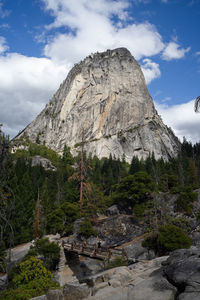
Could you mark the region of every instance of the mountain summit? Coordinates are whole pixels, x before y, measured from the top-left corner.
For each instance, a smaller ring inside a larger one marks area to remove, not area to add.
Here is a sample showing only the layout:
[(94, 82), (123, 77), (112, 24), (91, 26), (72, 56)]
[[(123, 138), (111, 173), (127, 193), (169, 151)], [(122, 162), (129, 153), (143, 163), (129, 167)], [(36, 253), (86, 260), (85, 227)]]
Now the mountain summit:
[(177, 155), (179, 146), (179, 141), (168, 127), (164, 125), (155, 108), (151, 97), (147, 89), (142, 71), (138, 63), (126, 48), (120, 48), (100, 53), (96, 53), (87, 57), (81, 62), (74, 66), (51, 100), (33, 122), (26, 127), (15, 139), (16, 140), (26, 134), (32, 142), (42, 143), (61, 154), (65, 145), (69, 146), (74, 154), (83, 144), (85, 151), (100, 158), (105, 157), (109, 157), (110, 153), (117, 158), (121, 158), (124, 156), (129, 163), (134, 155), (144, 159), (154, 152), (155, 158), (162, 158), (166, 160)]

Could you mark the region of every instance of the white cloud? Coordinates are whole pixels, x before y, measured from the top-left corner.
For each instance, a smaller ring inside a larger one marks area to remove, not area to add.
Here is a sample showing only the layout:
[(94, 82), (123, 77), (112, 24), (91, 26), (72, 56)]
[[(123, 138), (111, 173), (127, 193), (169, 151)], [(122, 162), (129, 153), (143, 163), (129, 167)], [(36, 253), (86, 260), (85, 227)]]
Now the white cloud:
[(193, 143), (198, 142), (200, 142), (200, 114), (194, 112), (194, 100), (193, 100), (186, 103), (178, 105), (175, 105), (170, 107), (164, 104), (160, 104), (156, 103), (156, 108), (161, 116), (165, 124), (172, 128), (175, 133), (179, 138), (182, 142), (183, 137), (185, 136), (187, 140), (193, 142)]
[[(158, 54), (164, 49), (164, 44), (161, 36), (153, 25), (148, 23), (126, 25), (126, 19), (128, 18), (127, 11), (128, 1), (100, 0), (79, 0), (75, 1), (71, 0), (67, 1), (63, 0), (43, 0), (46, 10), (50, 10), (55, 18), (54, 22), (46, 27), (49, 29), (56, 28), (64, 26), (71, 30), (66, 33), (60, 34), (52, 38), (45, 47), (44, 50), (45, 55), (60, 62), (64, 62), (69, 61), (74, 63), (80, 60), (91, 52), (102, 51), (123, 46), (128, 48), (137, 59)], [(120, 26), (114, 24), (111, 17), (116, 14), (121, 19)]]
[(154, 79), (160, 77), (161, 73), (159, 67), (159, 65), (151, 60), (149, 59), (143, 59), (143, 63), (141, 67), (147, 84), (148, 84)]
[(103, 21), (96, 18), (96, 24), (95, 28), (90, 24), (85, 24), (84, 28), (78, 31), (75, 36), (71, 34), (59, 34), (50, 42), (44, 47), (44, 54), (48, 57), (62, 63), (70, 62), (74, 63), (80, 60), (92, 52), (100, 51), (104, 51), (107, 49), (111, 49), (119, 47), (127, 47), (137, 60), (147, 56), (152, 56), (159, 53), (164, 47), (161, 37), (154, 27), (148, 23), (136, 25), (130, 25), (125, 28), (116, 29), (110, 24), (108, 20)]
[(94, 17), (102, 16), (108, 18), (113, 15), (117, 15), (120, 19), (124, 19), (124, 14), (125, 10), (128, 6), (128, 1), (126, 0), (93, 0), (94, 1), (86, 0), (75, 0), (77, 1), (71, 0), (42, 0), (45, 5), (46, 10), (50, 10), (52, 14), (55, 18), (55, 21), (51, 24), (47, 26), (48, 29), (55, 28), (63, 26), (68, 26), (72, 28), (77, 28), (79, 29), (83, 27), (85, 23), (89, 20), (94, 21), (93, 26), (96, 25)]
[(180, 59), (184, 57), (186, 53), (190, 51), (190, 47), (186, 48), (187, 49), (181, 48), (180, 49), (180, 45), (175, 42), (170, 42), (166, 47), (163, 52), (162, 54), (162, 58), (165, 60), (169, 60), (167, 61), (174, 59)]
[(27, 57), (16, 53), (12, 53), (5, 56), (0, 56), (0, 111), (0, 123), (4, 123), (4, 128), (9, 135), (14, 136), (18, 131), (23, 129), (37, 115), (52, 96), (52, 95), (66, 76), (69, 69), (67, 67), (61, 66), (46, 58)]
[(3, 8), (3, 4), (4, 3), (0, 2), (0, 18), (4, 18), (8, 16), (11, 12), (10, 10), (7, 10)]
[[(185, 49), (179, 49), (178, 45), (173, 48), (170, 53), (170, 44), (166, 47), (156, 27), (149, 23), (134, 24), (128, 13), (128, 6), (131, 0), (41, 0), (44, 4), (44, 9), (53, 16), (53, 22), (47, 25), (42, 37), (43, 41), (47, 40), (43, 50), (45, 58), (28, 57), (15, 53), (5, 53), (8, 49), (5, 38), (0, 36), (0, 123), (3, 123), (8, 134), (14, 135), (31, 121), (40, 111), (66, 76), (68, 71), (73, 64), (78, 62), (86, 56), (93, 52), (102, 51), (119, 47), (127, 47), (137, 60), (142, 59), (142, 67), (145, 77), (147, 83), (160, 76), (159, 66), (149, 58), (164, 51), (163, 56), (169, 59), (182, 57), (189, 50)], [(0, 13), (4, 17), (10, 13), (2, 10), (2, 6), (0, 1)], [(146, 0), (135, 0), (131, 3), (136, 4), (140, 2), (146, 2)], [(62, 26), (62, 34), (58, 31)]]
[(7, 23), (4, 23), (0, 24), (0, 26), (1, 29), (6, 29), (10, 28), (9, 24)]
[(9, 49), (8, 44), (7, 46), (6, 39), (4, 37), (0, 36), (0, 54), (2, 54)]

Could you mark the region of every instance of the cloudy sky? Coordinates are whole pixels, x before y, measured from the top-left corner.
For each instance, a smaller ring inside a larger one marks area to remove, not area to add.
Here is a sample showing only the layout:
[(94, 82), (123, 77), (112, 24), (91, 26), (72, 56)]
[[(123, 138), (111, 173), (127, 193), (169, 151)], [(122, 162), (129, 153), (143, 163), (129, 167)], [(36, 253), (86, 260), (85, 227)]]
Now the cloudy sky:
[(193, 142), (200, 142), (200, 114), (195, 114), (193, 107), (195, 98), (200, 95), (200, 40), (199, 36), (200, 20), (200, 0), (0, 0), (0, 123), (3, 123), (3, 130), (12, 137), (32, 121), (50, 99), (66, 76), (72, 66), (91, 53), (119, 47), (127, 47), (138, 61), (142, 67), (149, 90), (155, 102), (158, 111), (165, 123), (172, 128), (181, 140), (183, 136)]

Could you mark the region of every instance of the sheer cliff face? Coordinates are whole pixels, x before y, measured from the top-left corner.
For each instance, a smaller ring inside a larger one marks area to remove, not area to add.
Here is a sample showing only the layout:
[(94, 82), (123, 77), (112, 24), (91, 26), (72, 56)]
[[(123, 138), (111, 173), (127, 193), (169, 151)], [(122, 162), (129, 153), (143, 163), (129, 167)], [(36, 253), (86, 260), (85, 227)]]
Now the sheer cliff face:
[(88, 57), (70, 71), (67, 77), (49, 103), (36, 119), (17, 137), (17, 139), (25, 133), (29, 136), (30, 140), (34, 142), (39, 140), (57, 152), (61, 153), (65, 144), (70, 147), (73, 153), (80, 150), (80, 143), (84, 143), (84, 150), (100, 158), (107, 157), (111, 154), (117, 158), (121, 158), (125, 155), (126, 160), (130, 162), (134, 154), (140, 158), (147, 157), (150, 153), (154, 152), (156, 158), (162, 157), (166, 160), (170, 157), (176, 156), (178, 149), (178, 143), (177, 139), (173, 134), (163, 123), (155, 110), (153, 102), (147, 90), (144, 78), (139, 65), (126, 48), (120, 48), (115, 50), (98, 53)]

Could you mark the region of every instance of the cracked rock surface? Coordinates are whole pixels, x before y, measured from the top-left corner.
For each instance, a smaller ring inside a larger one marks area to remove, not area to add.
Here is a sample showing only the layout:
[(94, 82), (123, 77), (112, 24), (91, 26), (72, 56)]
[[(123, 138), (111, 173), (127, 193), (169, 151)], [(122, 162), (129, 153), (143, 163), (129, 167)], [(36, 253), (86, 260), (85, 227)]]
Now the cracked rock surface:
[(169, 282), (176, 286), (179, 292), (178, 300), (191, 300), (191, 299), (195, 300), (200, 299), (200, 249), (194, 247), (190, 249), (182, 249), (174, 251), (167, 260), (164, 264), (165, 265), (164, 269), (164, 273), (166, 276)]
[(32, 142), (40, 141), (41, 144), (45, 143), (47, 147), (51, 148), (61, 154), (65, 144), (70, 147), (74, 155), (80, 148), (80, 144), (84, 142), (84, 150), (89, 154), (95, 155), (99, 158), (105, 157), (109, 157), (110, 153), (121, 160), (123, 156), (129, 163), (134, 155), (140, 158), (144, 158), (148, 157), (150, 153), (154, 152), (156, 160), (161, 157), (166, 160), (177, 155), (179, 146), (179, 141), (174, 135), (170, 128), (164, 125), (154, 106), (152, 99), (147, 89), (144, 77), (140, 67), (129, 51), (125, 48), (119, 48), (117, 49), (91, 55), (78, 64), (74, 66), (51, 100), (33, 122), (22, 131), (15, 139), (15, 143), (26, 134)]

